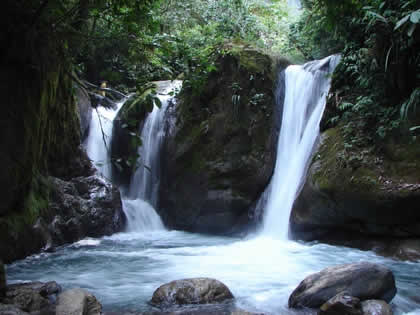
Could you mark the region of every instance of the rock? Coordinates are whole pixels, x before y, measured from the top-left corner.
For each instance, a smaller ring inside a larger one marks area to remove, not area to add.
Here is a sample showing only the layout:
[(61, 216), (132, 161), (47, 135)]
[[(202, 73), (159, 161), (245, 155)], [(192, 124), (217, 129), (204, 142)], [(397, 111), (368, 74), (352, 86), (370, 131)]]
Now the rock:
[(218, 303), (234, 298), (228, 287), (218, 280), (207, 278), (193, 278), (189, 279), (176, 280), (160, 286), (154, 293), (150, 303), (157, 306), (165, 306), (191, 304), (199, 304)]
[(0, 302), (0, 314), (3, 315), (29, 315), (29, 313), (23, 311), (17, 307), (13, 305), (7, 304), (1, 304)]
[(345, 292), (341, 292), (329, 300), (320, 307), (319, 315), (362, 315), (360, 299), (351, 296)]
[(56, 299), (56, 295), (61, 291), (61, 287), (55, 282), (49, 282), (45, 283), (39, 282), (32, 282), (28, 283), (8, 285), (6, 293), (6, 296), (3, 300), (4, 303), (11, 304), (26, 312), (38, 312), (41, 314), (54, 314), (54, 304)]
[(82, 142), (88, 135), (90, 122), (92, 117), (92, 107), (89, 95), (87, 91), (83, 88), (79, 86), (76, 89), (76, 95), (78, 111), (80, 120), (80, 124), (81, 136)]
[(177, 105), (168, 109), (168, 123), (165, 141), (162, 150), (162, 174), (159, 196), (159, 212), (166, 225), (178, 229), (200, 232), (223, 234), (228, 233), (232, 227), (239, 223), (245, 225), (251, 221), (252, 213), (248, 214), (250, 208), (268, 184), (274, 168), (278, 132), (281, 120), (281, 109), (274, 105), (275, 63), (269, 56), (255, 49), (238, 45), (227, 48), (228, 52), (219, 58), (216, 63), (217, 70), (212, 72), (198, 91), (185, 84), (179, 96)]
[(4, 265), (2, 261), (0, 259), (0, 299), (5, 295), (6, 291), (6, 283), (7, 285), (6, 279), (6, 275)]
[(328, 130), (321, 135), (320, 143), (308, 172), (308, 175), (301, 191), (294, 204), (290, 220), (290, 230), (295, 238), (307, 240), (332, 240), (341, 239), (346, 241), (385, 237), (389, 239), (420, 238), (420, 213), (417, 208), (420, 203), (420, 164), (418, 158), (420, 151), (419, 142), (413, 144), (393, 143), (391, 140), (384, 144), (384, 151), (375, 151), (371, 148), (361, 148), (354, 146), (350, 149), (346, 148), (345, 131), (341, 126)]
[(346, 292), (351, 296), (359, 298), (360, 300), (375, 299), (381, 299), (390, 302), (395, 295), (397, 291), (393, 274), (389, 269), (381, 265), (365, 262), (358, 263), (339, 265), (327, 268), (319, 272), (306, 277), (292, 293), (289, 298), (288, 306), (292, 308), (309, 307), (314, 308), (319, 307), (334, 296), (342, 292)]
[(49, 229), (52, 236), (52, 241), (55, 246), (60, 245), (64, 243), (76, 241), (85, 237), (99, 237), (121, 231), (124, 227), (125, 221), (119, 190), (105, 179), (97, 175), (93, 175), (88, 177), (79, 177), (75, 178), (70, 181), (64, 181), (57, 178), (51, 178), (53, 189), (51, 196), (50, 207), (55, 215), (53, 220), (49, 225)]
[(95, 296), (86, 291), (79, 288), (63, 291), (58, 297), (56, 309), (56, 314), (65, 315), (100, 315), (102, 310), (102, 306), (97, 300)]
[(389, 304), (388, 305), (385, 301), (377, 300), (366, 300), (361, 303), (363, 314), (364, 315), (393, 315), (393, 313), (392, 309)]

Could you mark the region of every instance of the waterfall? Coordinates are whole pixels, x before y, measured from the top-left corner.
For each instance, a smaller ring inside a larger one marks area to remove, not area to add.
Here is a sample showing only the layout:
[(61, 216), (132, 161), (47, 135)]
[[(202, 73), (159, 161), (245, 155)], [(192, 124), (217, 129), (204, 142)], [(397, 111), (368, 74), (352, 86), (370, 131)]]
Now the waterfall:
[(129, 231), (147, 231), (160, 230), (164, 229), (163, 223), (155, 210), (158, 200), (158, 191), (160, 180), (160, 151), (163, 140), (165, 136), (165, 114), (172, 97), (169, 93), (180, 87), (182, 81), (164, 81), (159, 84), (158, 89), (158, 95), (161, 102), (161, 107), (159, 108), (155, 105), (152, 111), (148, 115), (145, 120), (141, 132), (142, 145), (138, 150), (139, 156), (138, 167), (131, 179), (127, 195), (123, 201), (124, 206), (128, 221), (127, 227)]
[[(127, 194), (122, 194), (123, 209), (127, 219), (127, 231), (136, 232), (140, 232), (160, 230), (164, 229), (163, 223), (155, 210), (157, 203), (157, 198), (160, 174), (160, 148), (165, 135), (164, 132), (164, 119), (166, 110), (173, 96), (169, 95), (170, 92), (180, 87), (182, 81), (163, 81), (157, 83), (157, 88), (158, 96), (162, 104), (161, 108), (154, 106), (152, 112), (148, 114), (145, 120), (141, 131), (142, 145), (139, 149), (138, 167), (134, 175), (132, 176)], [(111, 160), (109, 151), (111, 142), (113, 122), (125, 100), (117, 104), (116, 109), (107, 109), (99, 106), (93, 113), (88, 137), (85, 144), (88, 155), (103, 176), (111, 180)]]
[(125, 98), (122, 101), (118, 102), (116, 108), (107, 108), (100, 106), (93, 110), (92, 116), (89, 128), (89, 133), (85, 143), (86, 152), (100, 173), (106, 178), (111, 179), (111, 161), (109, 152), (111, 143), (113, 126), (113, 122), (119, 110), (125, 102)]
[(282, 122), (278, 141), (276, 162), (273, 176), (269, 185), (261, 199), (267, 199), (263, 224), (263, 234), (288, 239), (288, 226), (290, 214), (294, 201), (305, 176), (309, 160), (316, 140), (319, 134), (319, 124), (323, 113), (330, 84), (330, 75), (339, 61), (339, 56), (331, 56), (319, 61), (313, 61), (302, 66), (294, 65), (287, 67), (285, 71), (285, 95), (283, 107)]

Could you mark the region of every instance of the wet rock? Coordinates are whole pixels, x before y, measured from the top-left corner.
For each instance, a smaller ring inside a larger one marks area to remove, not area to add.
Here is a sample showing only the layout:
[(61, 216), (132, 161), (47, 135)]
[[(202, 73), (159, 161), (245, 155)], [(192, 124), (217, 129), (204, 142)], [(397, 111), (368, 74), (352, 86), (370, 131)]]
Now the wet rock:
[(65, 315), (100, 315), (102, 310), (102, 306), (98, 301), (95, 296), (86, 291), (79, 288), (63, 291), (58, 297), (56, 309), (56, 314)]
[(363, 314), (364, 315), (393, 315), (393, 312), (391, 306), (384, 301), (380, 300), (366, 300), (361, 303)]
[(160, 286), (154, 293), (150, 303), (157, 306), (163, 306), (191, 304), (200, 304), (217, 303), (234, 298), (228, 287), (218, 280), (207, 278), (193, 278), (189, 279), (176, 280)]
[(3, 315), (29, 315), (29, 313), (23, 311), (17, 307), (13, 305), (7, 304), (1, 304), (0, 302), (0, 314)]
[(239, 45), (234, 47), (227, 47), (228, 52), (218, 59), (216, 71), (212, 72), (200, 91), (196, 93), (188, 87), (184, 87), (179, 96), (177, 105), (168, 109), (168, 128), (162, 154), (162, 174), (159, 197), (160, 202), (159, 213), (167, 226), (190, 231), (222, 234), (229, 233), (231, 228), (239, 224), (244, 226), (252, 220), (253, 213), (249, 213), (251, 205), (255, 202), (268, 183), (273, 172), (276, 152), (277, 137), (281, 116), (280, 108), (274, 104), (275, 72), (275, 62), (267, 55), (249, 47)]
[(56, 245), (76, 241), (84, 237), (97, 237), (110, 234), (121, 231), (124, 227), (125, 221), (119, 192), (113, 185), (103, 178), (97, 175), (93, 175), (88, 177), (79, 177), (75, 178), (70, 181), (64, 181), (57, 178), (50, 178), (54, 188), (51, 197), (50, 208), (57, 214), (49, 225), (49, 229), (52, 236), (52, 242)]
[(347, 292), (342, 292), (330, 299), (320, 307), (319, 315), (362, 315), (360, 299), (350, 296)]
[(389, 302), (395, 295), (397, 291), (393, 274), (391, 270), (381, 265), (365, 262), (348, 264), (329, 267), (319, 272), (306, 277), (292, 293), (289, 298), (289, 307), (294, 308), (306, 307), (317, 308), (336, 295), (342, 292), (347, 292), (348, 294), (361, 300), (374, 299), (380, 299)]
[[(316, 151), (305, 182), (301, 191), (294, 204), (290, 220), (290, 229), (295, 238), (307, 240), (330, 240), (341, 239), (349, 241), (367, 238), (380, 238), (385, 236), (389, 239), (409, 239), (420, 238), (420, 213), (417, 208), (420, 203), (420, 164), (418, 160), (420, 153), (419, 139), (416, 143), (394, 143), (390, 140), (383, 144), (383, 150), (375, 150), (371, 147), (360, 148), (354, 145), (350, 150), (346, 148), (345, 130), (341, 127), (326, 130), (321, 136), (319, 147)], [(362, 247), (365, 242), (358, 242)]]
[(23, 311), (27, 312), (45, 314), (54, 314), (54, 305), (57, 294), (61, 291), (61, 287), (55, 282), (49, 282), (45, 283), (39, 282), (33, 282), (29, 283), (8, 285), (6, 295), (2, 302), (13, 305)]

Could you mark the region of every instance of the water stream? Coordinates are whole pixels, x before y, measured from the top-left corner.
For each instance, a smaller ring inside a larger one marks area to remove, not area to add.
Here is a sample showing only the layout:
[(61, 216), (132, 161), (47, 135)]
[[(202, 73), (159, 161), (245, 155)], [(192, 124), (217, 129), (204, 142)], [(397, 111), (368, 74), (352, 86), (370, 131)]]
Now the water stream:
[[(280, 135), (279, 148), (286, 143), (278, 154), (278, 160), (271, 186), (264, 232), (257, 235), (249, 235), (246, 239), (211, 236), (166, 230), (161, 226), (150, 228), (155, 220), (150, 213), (154, 213), (154, 190), (151, 186), (158, 185), (158, 177), (153, 163), (159, 156), (149, 157), (147, 152), (141, 152), (143, 161), (152, 172), (148, 176), (146, 170), (137, 170), (144, 175), (138, 178), (134, 175), (129, 193), (124, 198), (124, 208), (130, 219), (129, 231), (98, 239), (86, 239), (73, 244), (60, 247), (53, 253), (42, 253), (8, 265), (7, 270), (9, 283), (32, 280), (43, 281), (55, 280), (65, 288), (82, 287), (94, 293), (102, 303), (105, 311), (131, 310), (136, 311), (150, 311), (155, 310), (148, 303), (155, 289), (165, 282), (177, 279), (201, 276), (216, 278), (227, 284), (235, 296), (234, 304), (242, 309), (270, 314), (315, 314), (310, 310), (301, 311), (287, 309), (288, 296), (305, 276), (335, 264), (365, 261), (381, 263), (392, 269), (396, 277), (398, 292), (392, 303), (395, 314), (420, 314), (420, 299), (417, 292), (420, 281), (420, 263), (401, 262), (377, 256), (372, 252), (314, 243), (304, 243), (292, 241), (286, 239), (288, 214), (282, 213), (289, 211), (306, 169), (306, 161), (310, 156), (313, 144), (318, 134), (318, 125), (328, 85), (327, 70), (318, 71), (330, 66), (325, 60), (302, 67), (289, 67), (286, 73), (287, 91), (284, 109), (282, 133), (291, 133), (295, 141)], [(162, 135), (159, 128), (166, 104), (159, 110), (150, 114), (150, 129), (143, 127), (144, 148), (151, 152), (155, 150), (146, 141), (147, 130), (153, 130), (151, 140), (159, 142)], [(286, 180), (287, 189), (281, 188), (281, 182)], [(146, 189), (140, 188), (147, 177)], [(283, 163), (291, 162), (292, 166), (284, 167)], [(302, 115), (298, 120), (295, 116), (299, 111)], [(317, 95), (315, 101), (307, 95)], [(295, 164), (301, 167), (292, 171)], [(299, 150), (300, 145), (308, 146)], [(283, 156), (284, 151), (291, 155)], [(101, 135), (96, 141), (102, 141)], [(314, 84), (307, 84), (312, 79)], [(144, 211), (145, 207), (152, 212)]]

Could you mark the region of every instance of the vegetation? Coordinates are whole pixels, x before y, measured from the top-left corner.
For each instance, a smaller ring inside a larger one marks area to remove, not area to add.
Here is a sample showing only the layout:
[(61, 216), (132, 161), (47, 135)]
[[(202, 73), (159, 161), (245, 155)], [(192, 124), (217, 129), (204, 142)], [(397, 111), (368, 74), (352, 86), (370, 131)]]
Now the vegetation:
[(328, 123), (332, 126), (340, 122), (344, 124), (349, 145), (365, 142), (378, 144), (386, 137), (409, 130), (414, 138), (419, 126), (417, 127), (420, 79), (420, 13), (417, 0), (401, 1), (391, 1), (371, 0), (367, 1), (349, 0), (340, 1), (326, 0), (306, 0), (304, 3), (305, 9), (300, 21), (293, 25), (290, 38), (296, 46), (308, 59), (319, 58), (334, 53), (342, 53), (342, 59), (333, 78), (332, 95), (329, 106), (335, 106), (335, 112), (330, 115)]

